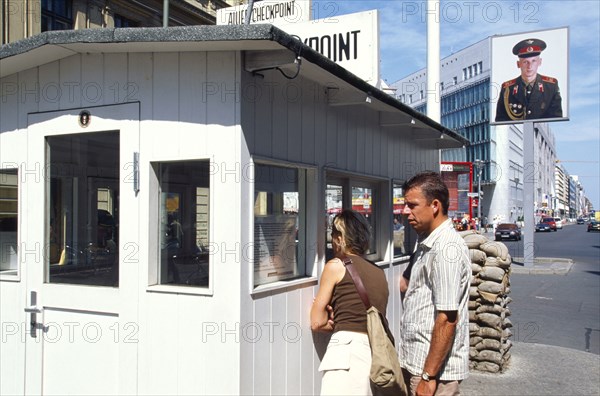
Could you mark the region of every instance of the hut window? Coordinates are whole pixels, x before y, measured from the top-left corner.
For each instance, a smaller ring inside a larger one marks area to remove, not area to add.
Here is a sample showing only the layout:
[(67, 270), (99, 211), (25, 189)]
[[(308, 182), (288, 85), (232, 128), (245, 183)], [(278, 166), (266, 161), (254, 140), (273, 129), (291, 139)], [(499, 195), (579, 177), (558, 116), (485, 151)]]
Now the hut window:
[(326, 260), (333, 258), (333, 252), (331, 244), (331, 223), (336, 214), (347, 208), (358, 212), (364, 215), (371, 227), (371, 237), (367, 257), (372, 260), (376, 260), (381, 258), (381, 254), (378, 250), (378, 231), (379, 207), (378, 203), (379, 197), (379, 190), (377, 182), (361, 178), (339, 176), (329, 176), (327, 180), (325, 202), (328, 221), (326, 248)]
[(159, 187), (158, 221), (159, 243), (159, 257), (158, 284), (200, 287), (209, 287), (209, 263), (210, 219), (209, 215), (210, 195), (209, 160), (194, 160), (192, 161), (164, 162), (154, 164), (158, 177)]
[(393, 205), (392, 209), (393, 223), (392, 227), (393, 243), (393, 257), (396, 258), (408, 255), (412, 252), (413, 246), (416, 240), (416, 235), (408, 223), (406, 216), (402, 215), (405, 203), (402, 187), (402, 183), (393, 183), (392, 198)]
[(48, 182), (48, 199), (46, 213), (46, 239), (48, 267), (46, 278), (50, 283), (65, 283), (100, 286), (118, 286), (119, 278), (119, 162), (120, 142), (119, 131), (47, 137), (47, 167), (50, 176)]
[(0, 274), (7, 275), (17, 275), (18, 265), (18, 184), (17, 186), (18, 176), (17, 169), (0, 169)]
[(307, 173), (306, 169), (268, 165), (259, 164), (255, 165), (254, 221), (254, 285), (259, 286), (277, 281), (286, 280), (302, 277), (306, 275), (305, 250), (306, 242), (306, 183)]

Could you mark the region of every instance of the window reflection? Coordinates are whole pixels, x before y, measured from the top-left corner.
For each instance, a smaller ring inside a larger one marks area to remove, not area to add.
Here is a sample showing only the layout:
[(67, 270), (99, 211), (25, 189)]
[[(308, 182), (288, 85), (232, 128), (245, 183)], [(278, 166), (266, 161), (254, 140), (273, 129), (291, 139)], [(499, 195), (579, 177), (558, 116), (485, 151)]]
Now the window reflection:
[(46, 137), (49, 175), (46, 244), (46, 256), (48, 263), (46, 281), (53, 283), (67, 283), (102, 286), (118, 286), (119, 266), (118, 242), (119, 218), (119, 132), (103, 132), (101, 133)]
[(158, 283), (175, 285), (208, 287), (209, 282), (209, 161), (183, 161), (160, 163), (156, 165), (160, 187), (160, 194), (159, 213), (160, 225), (159, 232), (160, 254)]
[(306, 275), (305, 242), (305, 210), (306, 170), (300, 169), (257, 164), (255, 168), (254, 234), (254, 286), (270, 283), (281, 280), (288, 280)]

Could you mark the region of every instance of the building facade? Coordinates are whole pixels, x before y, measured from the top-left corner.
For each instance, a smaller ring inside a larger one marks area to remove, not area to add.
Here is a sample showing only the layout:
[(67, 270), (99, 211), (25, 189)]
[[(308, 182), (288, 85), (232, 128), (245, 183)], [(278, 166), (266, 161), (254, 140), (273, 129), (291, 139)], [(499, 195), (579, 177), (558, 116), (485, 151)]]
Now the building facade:
[[(154, 27), (163, 26), (163, 0), (150, 0), (146, 1), (132, 0), (23, 0), (19, 1), (0, 1), (0, 11), (1, 17), (0, 31), (2, 44), (16, 41), (45, 31), (94, 28), (131, 27)], [(169, 26), (202, 25), (214, 25), (216, 20), (216, 10), (240, 3), (233, 0), (170, 0), (169, 5)]]
[[(491, 83), (491, 36), (440, 60), (441, 79), (439, 86), (441, 109), (441, 123), (447, 127), (455, 130), (470, 141), (470, 146), (463, 148), (442, 150), (441, 160), (451, 162), (470, 162), (483, 161), (481, 182), (483, 195), (481, 202), (481, 214), (488, 217), (489, 222), (496, 217), (503, 221), (515, 222), (523, 215), (523, 184), (527, 177), (535, 177), (536, 181), (535, 193), (536, 211), (543, 210), (545, 197), (553, 194), (553, 184), (549, 182), (554, 178), (553, 166), (556, 155), (552, 131), (547, 124), (536, 124), (536, 158), (532, 160), (525, 159), (523, 153), (523, 130), (521, 125), (490, 125), (490, 104), (495, 100), (500, 90)], [(422, 69), (392, 84), (398, 99), (421, 112), (426, 113), (427, 74), (426, 69)]]

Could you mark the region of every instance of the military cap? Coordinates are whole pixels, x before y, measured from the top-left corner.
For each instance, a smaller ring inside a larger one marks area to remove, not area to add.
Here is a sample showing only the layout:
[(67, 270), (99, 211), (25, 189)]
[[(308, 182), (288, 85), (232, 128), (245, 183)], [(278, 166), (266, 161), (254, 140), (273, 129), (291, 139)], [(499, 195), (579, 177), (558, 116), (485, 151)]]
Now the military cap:
[(513, 54), (518, 56), (520, 58), (526, 58), (530, 57), (537, 56), (546, 48), (546, 44), (543, 40), (531, 38), (531, 39), (522, 40), (513, 47)]

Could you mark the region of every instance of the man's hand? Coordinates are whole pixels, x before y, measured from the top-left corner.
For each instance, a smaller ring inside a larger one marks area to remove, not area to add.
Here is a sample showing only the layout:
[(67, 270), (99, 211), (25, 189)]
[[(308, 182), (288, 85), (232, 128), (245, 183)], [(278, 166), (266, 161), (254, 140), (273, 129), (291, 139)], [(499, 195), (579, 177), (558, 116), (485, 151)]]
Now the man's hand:
[(437, 388), (437, 381), (433, 379), (429, 381), (420, 380), (419, 385), (418, 384), (415, 395), (418, 396), (432, 396), (434, 395)]

